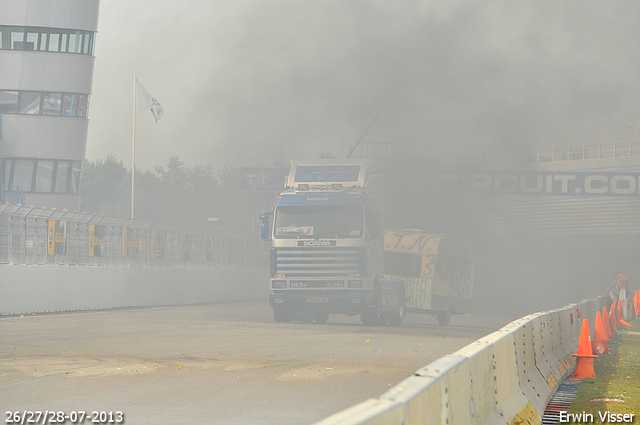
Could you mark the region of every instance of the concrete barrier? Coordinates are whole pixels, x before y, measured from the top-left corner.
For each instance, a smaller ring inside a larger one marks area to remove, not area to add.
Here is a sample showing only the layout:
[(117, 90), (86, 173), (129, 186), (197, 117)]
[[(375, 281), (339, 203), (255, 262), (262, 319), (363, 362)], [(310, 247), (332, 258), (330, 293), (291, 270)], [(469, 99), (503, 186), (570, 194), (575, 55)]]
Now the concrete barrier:
[(586, 300), (557, 310), (533, 314), (514, 321), (501, 329), (472, 343), (467, 346), (424, 367), (376, 399), (371, 399), (320, 421), (317, 425), (377, 424), (402, 425), (442, 424), (449, 425), (540, 424), (547, 403), (563, 381), (572, 372), (575, 365), (575, 358), (571, 356), (577, 349), (582, 318), (578, 317), (580, 310), (583, 318), (594, 317), (606, 302), (602, 297), (594, 300)]
[(268, 287), (264, 278), (269, 272), (263, 268), (201, 269), (125, 267), (101, 266), (15, 265), (0, 265), (0, 315), (23, 314), (64, 311), (121, 308), (126, 307), (199, 304), (200, 303), (262, 299), (268, 299)]

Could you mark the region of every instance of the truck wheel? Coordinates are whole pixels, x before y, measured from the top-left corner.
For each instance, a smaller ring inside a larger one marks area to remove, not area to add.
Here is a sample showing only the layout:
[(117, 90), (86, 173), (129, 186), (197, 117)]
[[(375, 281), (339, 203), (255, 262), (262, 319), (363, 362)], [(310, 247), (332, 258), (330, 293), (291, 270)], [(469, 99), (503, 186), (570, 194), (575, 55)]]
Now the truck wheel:
[(325, 311), (317, 311), (314, 315), (314, 319), (315, 323), (319, 324), (323, 324), (327, 323), (329, 317), (329, 313)]
[(405, 296), (404, 285), (399, 286), (398, 301), (398, 309), (395, 313), (389, 316), (389, 324), (392, 326), (401, 326), (405, 313), (405, 304), (406, 300)]
[(444, 326), (448, 324), (450, 320), (451, 316), (451, 312), (449, 310), (445, 311), (442, 311), (437, 314), (437, 320), (439, 325)]
[(276, 309), (278, 310), (274, 310), (274, 318), (276, 322), (290, 322), (290, 315), (289, 311), (281, 309)]

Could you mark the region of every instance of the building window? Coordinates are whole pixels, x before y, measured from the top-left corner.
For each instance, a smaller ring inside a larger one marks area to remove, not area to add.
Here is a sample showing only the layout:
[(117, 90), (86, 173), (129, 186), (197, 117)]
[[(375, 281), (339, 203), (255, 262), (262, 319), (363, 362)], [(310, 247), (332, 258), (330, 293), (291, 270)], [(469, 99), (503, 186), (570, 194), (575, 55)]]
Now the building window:
[(42, 114), (45, 115), (61, 115), (62, 98), (62, 94), (56, 93), (44, 93), (43, 101)]
[(22, 27), (4, 26), (0, 25), (0, 50), (34, 51), (69, 53), (89, 55), (93, 55), (94, 32), (71, 29), (48, 28), (38, 27)]
[(14, 114), (18, 113), (18, 99), (19, 91), (0, 91), (0, 114)]
[(47, 31), (47, 33), (43, 32), (44, 33), (40, 33), (39, 43), (39, 47), (38, 50), (41, 51), (47, 51), (48, 37), (49, 35)]
[(24, 193), (45, 193), (68, 194), (77, 194), (79, 189), (81, 166), (81, 161), (65, 160), (35, 159), (13, 158), (4, 158), (1, 163), (4, 168), (4, 186), (7, 191), (11, 189), (17, 190), (19, 186)]
[(60, 34), (52, 31), (50, 35), (49, 36), (49, 40), (48, 51), (53, 52), (58, 52), (59, 48)]
[(20, 30), (19, 28), (15, 28), (9, 27), (10, 41), (10, 50), (27, 50), (24, 41), (24, 29)]
[(20, 98), (20, 114), (40, 114), (41, 108), (41, 93), (37, 92), (22, 92)]
[(88, 55), (89, 53), (90, 55), (93, 50), (92, 46), (93, 40), (93, 34), (91, 33), (85, 32), (83, 35), (83, 41), (82, 45), (83, 47), (82, 54)]
[(66, 33), (62, 33), (60, 39), (59, 52), (64, 53), (68, 52), (67, 51), (68, 41), (68, 33), (64, 32)]
[(72, 94), (65, 94), (64, 96), (62, 105), (63, 109), (63, 115), (68, 116), (76, 116), (78, 108), (78, 95)]
[(72, 194), (76, 194), (79, 193), (80, 184), (81, 166), (81, 161), (71, 161), (71, 173), (70, 184), (68, 192)]
[(57, 169), (55, 191), (57, 193), (68, 193), (68, 188), (70, 169), (70, 161), (58, 161), (58, 165)]
[(36, 175), (34, 192), (50, 193), (52, 188), (54, 171), (54, 160), (38, 160), (37, 163)]
[(38, 32), (28, 31), (27, 33), (26, 31), (25, 49), (23, 50), (32, 51), (37, 50), (39, 44), (38, 42), (39, 38), (39, 34)]
[(31, 188), (33, 179), (33, 175), (35, 160), (29, 159), (17, 159), (13, 162), (12, 173), (12, 178), (10, 182), (15, 191), (19, 187), (21, 187), (23, 192), (27, 192), (31, 191)]
[(0, 114), (14, 114), (67, 116), (85, 118), (87, 117), (88, 103), (88, 95), (83, 94), (42, 92), (0, 90)]
[(84, 34), (80, 31), (76, 31), (69, 34), (69, 53), (83, 53), (83, 36)]
[(88, 95), (82, 95), (82, 94), (78, 96), (78, 115), (76, 116), (85, 118), (88, 116), (89, 102)]

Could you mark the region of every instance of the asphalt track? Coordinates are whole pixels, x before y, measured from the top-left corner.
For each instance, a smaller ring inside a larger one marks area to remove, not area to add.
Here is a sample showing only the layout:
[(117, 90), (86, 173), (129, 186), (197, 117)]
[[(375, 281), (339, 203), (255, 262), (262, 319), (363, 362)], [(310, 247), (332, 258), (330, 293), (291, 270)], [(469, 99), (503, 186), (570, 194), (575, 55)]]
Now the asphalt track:
[(408, 315), (402, 327), (371, 327), (362, 325), (357, 317), (331, 315), (328, 324), (274, 323), (270, 306), (264, 301), (117, 310), (4, 317), (0, 318), (0, 407), (6, 424), (7, 411), (122, 412), (128, 425), (197, 424), (310, 424), (356, 403), (381, 394), (423, 366), (505, 325), (515, 317), (454, 316), (449, 326), (442, 327), (430, 316)]

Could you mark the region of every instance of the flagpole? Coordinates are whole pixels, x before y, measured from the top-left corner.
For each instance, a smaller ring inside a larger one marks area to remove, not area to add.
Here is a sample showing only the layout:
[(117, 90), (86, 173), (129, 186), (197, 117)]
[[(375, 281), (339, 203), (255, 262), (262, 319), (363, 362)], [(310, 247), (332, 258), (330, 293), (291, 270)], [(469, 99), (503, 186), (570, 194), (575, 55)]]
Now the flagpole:
[(134, 84), (133, 107), (133, 128), (132, 151), (132, 166), (131, 189), (131, 218), (134, 219), (134, 193), (135, 171), (135, 150), (136, 128), (136, 97), (137, 93), (136, 74), (134, 71)]

